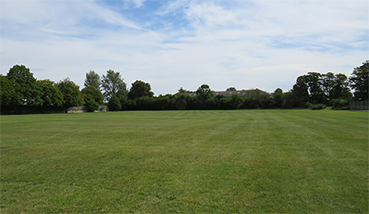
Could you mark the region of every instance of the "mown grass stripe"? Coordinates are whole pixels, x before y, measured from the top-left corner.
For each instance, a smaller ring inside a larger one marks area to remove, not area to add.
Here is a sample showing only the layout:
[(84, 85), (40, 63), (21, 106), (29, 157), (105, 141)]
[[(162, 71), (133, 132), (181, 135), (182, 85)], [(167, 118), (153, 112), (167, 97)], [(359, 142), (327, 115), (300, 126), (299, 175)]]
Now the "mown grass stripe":
[(1, 168), (1, 212), (49, 213), (54, 212), (147, 212), (154, 213), (177, 212), (290, 212), (349, 212), (364, 213), (368, 211), (368, 114), (361, 112), (290, 110), (238, 110), (234, 111), (158, 111), (112, 112), (92, 114), (62, 114), (1, 116)]

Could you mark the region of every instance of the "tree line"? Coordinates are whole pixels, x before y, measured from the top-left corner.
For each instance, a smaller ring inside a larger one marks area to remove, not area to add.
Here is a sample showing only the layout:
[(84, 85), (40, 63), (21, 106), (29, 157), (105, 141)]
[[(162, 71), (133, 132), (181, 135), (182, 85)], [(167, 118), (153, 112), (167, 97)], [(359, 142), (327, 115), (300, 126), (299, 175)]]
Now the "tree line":
[[(284, 92), (278, 87), (272, 94), (264, 93), (258, 89), (249, 91), (245, 97), (235, 93), (230, 96), (216, 95), (209, 85), (203, 84), (195, 91), (189, 91), (182, 88), (175, 94), (154, 96), (149, 83), (137, 80), (133, 83), (129, 90), (120, 73), (112, 70), (101, 76), (93, 71), (87, 72), (84, 87), (81, 91), (78, 85), (68, 78), (55, 82), (48, 80), (37, 80), (25, 65), (14, 65), (5, 76), (0, 74), (0, 89), (1, 109), (16, 109), (20, 107), (35, 107), (43, 109), (48, 108), (66, 108), (85, 105), (88, 111), (97, 111), (102, 104), (106, 104), (111, 111), (128, 110), (164, 110), (187, 109), (252, 109), (259, 108), (263, 109), (278, 108), (308, 108), (317, 109), (331, 106), (335, 109), (348, 109), (350, 100), (368, 100), (369, 59), (360, 66), (354, 69), (350, 77), (342, 74), (310, 72), (298, 77), (291, 90)], [(230, 87), (225, 91), (236, 91), (235, 87)], [(197, 95), (190, 97), (189, 92)]]

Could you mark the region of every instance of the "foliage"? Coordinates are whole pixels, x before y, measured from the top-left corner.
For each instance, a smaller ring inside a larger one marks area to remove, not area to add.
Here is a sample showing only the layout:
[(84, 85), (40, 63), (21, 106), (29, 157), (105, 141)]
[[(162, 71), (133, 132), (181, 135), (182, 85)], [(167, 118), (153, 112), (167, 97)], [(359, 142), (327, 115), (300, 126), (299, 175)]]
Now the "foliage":
[(62, 106), (64, 102), (63, 95), (57, 86), (53, 81), (47, 80), (37, 80), (38, 83), (42, 92), (43, 107), (44, 106), (49, 106), (60, 107)]
[(326, 107), (326, 105), (322, 104), (316, 104), (306, 103), (306, 108), (308, 108), (312, 110), (318, 110), (325, 109)]
[(332, 106), (332, 109), (337, 110), (349, 110), (350, 108), (350, 104), (348, 100), (342, 99), (334, 99), (330, 101), (330, 105)]
[(355, 95), (355, 99), (360, 100), (368, 100), (369, 92), (369, 66), (369, 60), (368, 60), (364, 62), (362, 66), (355, 68), (350, 78), (350, 85), (353, 90), (355, 90), (354, 95)]
[(113, 95), (110, 99), (108, 103), (108, 107), (110, 111), (117, 111), (121, 110), (122, 106), (120, 101), (118, 97), (115, 95)]
[(93, 86), (100, 91), (101, 80), (99, 75), (92, 70), (88, 73), (86, 73), (86, 81), (85, 79), (84, 85), (85, 87), (92, 86)]
[(82, 106), (84, 103), (84, 99), (82, 94), (80, 90), (79, 91), (79, 86), (77, 85), (72, 81), (68, 78), (65, 78), (65, 79), (57, 83), (57, 86), (63, 95), (64, 102), (63, 106), (66, 108), (77, 106)]
[(274, 106), (277, 108), (282, 108), (284, 103), (284, 97), (283, 90), (279, 88), (277, 88), (272, 95), (273, 97)]
[(89, 99), (85, 100), (85, 106), (87, 107), (87, 111), (90, 112), (92, 112), (99, 109), (99, 104), (93, 99)]
[(22, 95), (19, 89), (16, 88), (20, 86), (14, 82), (16, 81), (7, 78), (6, 76), (0, 75), (0, 98), (1, 106), (14, 106), (21, 105)]
[(205, 108), (210, 105), (205, 105), (207, 104), (206, 101), (213, 96), (213, 92), (207, 84), (203, 84), (198, 88), (196, 92), (196, 96), (198, 100), (199, 103), (198, 104), (200, 109), (205, 109)]
[(84, 97), (85, 106), (86, 106), (88, 111), (91, 112), (98, 110), (100, 104), (102, 104), (104, 98), (101, 92), (93, 86), (91, 85), (87, 87), (86, 87), (81, 91)]
[(127, 92), (126, 85), (124, 82), (124, 81), (119, 72), (115, 72), (112, 70), (108, 70), (106, 75), (103, 75), (102, 78), (102, 83), (101, 85), (104, 91), (103, 95), (104, 95), (105, 100), (110, 100), (111, 97), (118, 94), (119, 91), (126, 94)]
[(91, 100), (95, 101), (98, 105), (103, 103), (104, 98), (102, 94), (98, 89), (91, 85), (90, 86), (83, 88), (82, 91), (81, 91), (84, 96), (84, 101)]
[(21, 99), (16, 101), (16, 103), (20, 105), (35, 106), (41, 106), (43, 103), (42, 97), (41, 99), (42, 94), (41, 90), (37, 82), (30, 70), (23, 65), (14, 65), (9, 71), (7, 75), (7, 78), (14, 83), (14, 88), (16, 91), (16, 98), (20, 97), (17, 95), (21, 95)]
[(342, 74), (334, 74), (330, 72), (326, 74), (322, 74), (315, 72), (310, 72), (306, 75), (298, 76), (296, 83), (293, 87), (292, 92), (295, 98), (296, 102), (294, 105), (295, 107), (302, 106), (307, 102), (314, 104), (318, 104), (320, 103), (325, 104), (329, 104), (329, 100), (342, 98), (345, 99), (350, 99), (352, 96), (349, 88), (349, 84), (346, 75)]
[(151, 97), (153, 96), (153, 92), (151, 91), (151, 87), (149, 83), (146, 83), (142, 81), (138, 80), (136, 80), (132, 85), (128, 94), (128, 98), (131, 99), (135, 99), (137, 98), (146, 96)]
[(230, 87), (225, 90), (227, 91), (237, 91), (235, 87)]

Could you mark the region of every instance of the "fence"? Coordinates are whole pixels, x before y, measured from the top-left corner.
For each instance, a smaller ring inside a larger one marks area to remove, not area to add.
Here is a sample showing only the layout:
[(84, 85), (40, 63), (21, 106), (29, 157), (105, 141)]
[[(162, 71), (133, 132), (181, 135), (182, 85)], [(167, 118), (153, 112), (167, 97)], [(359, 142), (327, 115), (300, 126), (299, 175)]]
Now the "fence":
[(351, 102), (350, 103), (350, 110), (355, 111), (368, 111), (369, 109), (369, 101), (353, 101)]

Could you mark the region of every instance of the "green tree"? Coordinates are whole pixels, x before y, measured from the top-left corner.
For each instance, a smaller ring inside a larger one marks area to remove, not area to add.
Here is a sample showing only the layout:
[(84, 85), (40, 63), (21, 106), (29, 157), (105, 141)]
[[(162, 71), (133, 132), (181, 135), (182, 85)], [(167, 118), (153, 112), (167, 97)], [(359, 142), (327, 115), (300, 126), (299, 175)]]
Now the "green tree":
[(45, 107), (49, 106), (60, 107), (64, 104), (63, 95), (57, 86), (54, 82), (47, 79), (48, 80), (39, 80), (37, 81), (39, 85), (42, 92), (43, 107), (44, 106)]
[(98, 89), (91, 85), (82, 89), (81, 91), (84, 96), (84, 100), (86, 101), (89, 100), (93, 100), (98, 104), (102, 104), (104, 99), (103, 95), (102, 94)]
[(283, 105), (284, 100), (283, 97), (284, 93), (283, 95), (283, 90), (279, 88), (277, 88), (272, 95), (273, 96), (274, 106), (277, 108), (281, 108)]
[(149, 83), (146, 83), (142, 81), (138, 80), (136, 80), (132, 85), (128, 94), (128, 98), (131, 99), (133, 99), (146, 96), (151, 97), (153, 96), (153, 92), (151, 92), (151, 87)]
[(15, 90), (17, 90), (17, 93), (21, 94), (21, 99), (16, 102), (22, 104), (20, 105), (35, 106), (40, 106), (44, 103), (41, 97), (42, 93), (38, 84), (37, 83), (36, 79), (33, 77), (33, 73), (30, 72), (29, 68), (27, 68), (23, 65), (14, 65), (9, 71), (7, 75), (8, 79), (15, 82), (14, 87)]
[(213, 96), (213, 92), (207, 84), (205, 84), (201, 85), (198, 89), (197, 88), (196, 95), (199, 99), (204, 101), (209, 98)]
[(352, 98), (352, 95), (350, 91), (348, 78), (347, 77), (345, 74), (336, 74), (334, 79), (334, 83), (332, 88), (329, 94), (329, 98), (330, 100), (337, 99), (344, 99), (348, 100)]
[(77, 85), (72, 81), (68, 78), (67, 78), (57, 83), (57, 86), (63, 95), (63, 97), (64, 101), (65, 101), (63, 106), (66, 108), (77, 106), (82, 106), (84, 103), (83, 95), (79, 89), (79, 86)]
[(120, 93), (127, 93), (126, 85), (123, 80), (119, 72), (115, 72), (112, 70), (108, 70), (106, 75), (103, 75), (102, 78), (102, 83), (101, 85), (104, 91), (103, 96), (104, 94), (105, 100), (110, 100), (111, 97), (115, 95), (120, 91)]
[(86, 87), (90, 86), (94, 86), (96, 89), (100, 90), (101, 80), (99, 75), (92, 70), (88, 73), (86, 73), (86, 79), (84, 83), (85, 88)]
[(368, 100), (368, 92), (369, 84), (368, 86), (369, 78), (369, 60), (366, 60), (363, 64), (362, 66), (355, 68), (349, 80), (351, 88), (354, 90), (355, 99), (360, 100)]
[(291, 91), (292, 93), (289, 101), (293, 101), (288, 103), (292, 106), (290, 107), (300, 107), (305, 105), (305, 103), (309, 102), (309, 93), (308, 91), (309, 87), (308, 83), (308, 79), (307, 75), (303, 75), (298, 77), (295, 84), (294, 83), (293, 88)]
[(85, 105), (87, 108), (87, 110), (91, 112), (95, 110), (98, 110), (99, 106), (99, 105), (103, 103), (104, 98), (101, 92), (93, 86), (91, 85), (82, 89), (82, 93), (84, 98)]
[(230, 87), (225, 90), (227, 91), (237, 91), (235, 87)]
[(122, 106), (121, 107), (121, 103), (119, 99), (116, 95), (114, 95), (109, 99), (108, 106), (109, 110), (112, 111), (117, 111), (121, 110)]
[(0, 76), (0, 105), (3, 106), (15, 106), (20, 105), (22, 104), (21, 99), (22, 101), (22, 94), (20, 94), (20, 89), (15, 88), (20, 86), (14, 82), (16, 81), (10, 80), (5, 76), (1, 75)]

